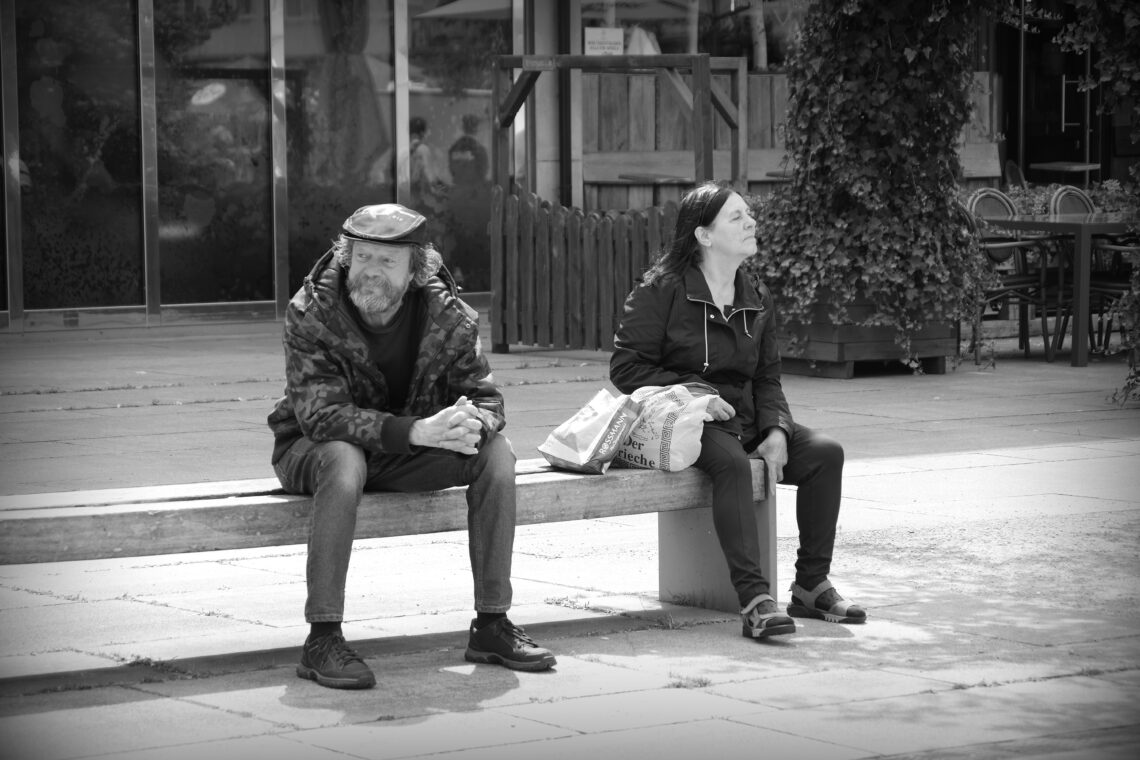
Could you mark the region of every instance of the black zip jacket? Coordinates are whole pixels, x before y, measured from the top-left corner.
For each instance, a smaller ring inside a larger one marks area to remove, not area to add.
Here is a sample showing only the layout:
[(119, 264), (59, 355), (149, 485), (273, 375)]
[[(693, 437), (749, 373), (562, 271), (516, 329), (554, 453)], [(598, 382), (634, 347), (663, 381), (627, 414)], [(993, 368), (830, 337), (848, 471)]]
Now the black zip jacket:
[(734, 420), (710, 423), (738, 435), (747, 451), (753, 450), (772, 427), (784, 429), (790, 442), (793, 434), (793, 421), (781, 383), (780, 353), (775, 330), (772, 295), (766, 286), (738, 269), (736, 276), (734, 302), (726, 317), (714, 302), (700, 269), (692, 267), (680, 278), (659, 278), (651, 284), (639, 283), (626, 299), (623, 318), (615, 336), (615, 348), (610, 361), (610, 381), (623, 393), (631, 393), (640, 387), (692, 383), (711, 385), (737, 411)]

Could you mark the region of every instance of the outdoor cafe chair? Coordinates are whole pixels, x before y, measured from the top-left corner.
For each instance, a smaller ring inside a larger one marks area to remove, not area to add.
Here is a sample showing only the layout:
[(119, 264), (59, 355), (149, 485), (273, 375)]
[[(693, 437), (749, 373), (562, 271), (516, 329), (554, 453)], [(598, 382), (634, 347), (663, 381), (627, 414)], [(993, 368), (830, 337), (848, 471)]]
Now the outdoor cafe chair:
[[(994, 188), (981, 188), (970, 195), (963, 209), (968, 222), (975, 233), (998, 278), (998, 286), (985, 292), (985, 307), (999, 306), (1016, 302), (1018, 309), (1019, 346), (1030, 356), (1029, 323), (1029, 307), (1035, 307), (1041, 319), (1042, 334), (1047, 362), (1053, 360), (1054, 352), (1050, 340), (1047, 320), (1050, 300), (1060, 296), (1050, 271), (1045, 243), (1052, 238), (995, 234), (985, 228), (985, 218), (1007, 218), (1016, 215), (1016, 208), (1009, 196)], [(980, 350), (978, 330), (982, 315), (978, 315), (972, 330), (972, 345), (976, 362), (980, 362)]]
[[(1131, 256), (1140, 254), (1140, 244), (1123, 237), (1098, 235), (1093, 237), (1089, 292), (1093, 307), (1097, 314), (1097, 323), (1094, 330), (1090, 313), (1089, 333), (1091, 345), (1096, 346), (1102, 351), (1106, 351), (1112, 331), (1111, 311), (1114, 304), (1130, 291)], [(1065, 185), (1056, 189), (1050, 198), (1049, 209), (1052, 214), (1074, 213), (1079, 214), (1092, 214), (1098, 211), (1090, 196), (1078, 187)], [(1066, 309), (1063, 315), (1062, 323), (1055, 336), (1056, 348), (1061, 348), (1071, 313)]]
[(1062, 185), (1055, 189), (1049, 200), (1049, 213), (1055, 214), (1072, 213), (1070, 214), (1094, 213), (1096, 209), (1091, 197), (1083, 190), (1071, 185)]
[(1022, 190), (1028, 189), (1028, 184), (1022, 171), (1019, 164), (1012, 160), (1007, 160), (1004, 167), (1005, 171), (1005, 179), (1007, 188), (1011, 189), (1015, 187)]

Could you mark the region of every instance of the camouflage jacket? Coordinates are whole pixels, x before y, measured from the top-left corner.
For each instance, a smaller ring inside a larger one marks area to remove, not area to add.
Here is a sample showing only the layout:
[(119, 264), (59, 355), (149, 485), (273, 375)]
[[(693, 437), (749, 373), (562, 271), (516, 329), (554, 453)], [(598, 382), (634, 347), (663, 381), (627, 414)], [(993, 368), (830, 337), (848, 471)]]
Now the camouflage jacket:
[(283, 339), (286, 361), (286, 391), (267, 419), (275, 438), (272, 462), (276, 463), (287, 449), (301, 436), (317, 441), (341, 440), (357, 444), (369, 452), (407, 453), (412, 450), (408, 438), (412, 423), (450, 405), (463, 395), (481, 410), (485, 436), (505, 427), (503, 398), (493, 381), (490, 366), (481, 351), (477, 313), (459, 298), (449, 273), (444, 268), (422, 288), (409, 293), (419, 311), (418, 320), (422, 332), (404, 409), (389, 410), (386, 379), (368, 358), (368, 343), (347, 302), (345, 272), (329, 251), (317, 263), (287, 308)]

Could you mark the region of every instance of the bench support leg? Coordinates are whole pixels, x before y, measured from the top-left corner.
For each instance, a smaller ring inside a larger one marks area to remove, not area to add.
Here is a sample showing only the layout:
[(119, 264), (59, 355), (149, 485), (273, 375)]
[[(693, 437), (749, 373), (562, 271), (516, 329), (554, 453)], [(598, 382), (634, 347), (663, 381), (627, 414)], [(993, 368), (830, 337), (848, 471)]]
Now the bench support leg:
[[(740, 611), (739, 601), (730, 581), (726, 561), (715, 533), (711, 507), (658, 513), (659, 580), (659, 598), (664, 601), (735, 613)], [(776, 504), (774, 496), (755, 502), (758, 536), (764, 575), (770, 580), (772, 596), (778, 599), (776, 568)]]

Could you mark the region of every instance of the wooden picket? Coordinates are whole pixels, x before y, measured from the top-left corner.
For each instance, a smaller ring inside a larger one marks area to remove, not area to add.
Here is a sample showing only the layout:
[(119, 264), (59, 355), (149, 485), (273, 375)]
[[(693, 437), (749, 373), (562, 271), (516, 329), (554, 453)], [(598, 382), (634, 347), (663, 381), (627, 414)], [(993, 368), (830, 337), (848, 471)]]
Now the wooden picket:
[(571, 349), (610, 349), (625, 299), (635, 282), (668, 240), (678, 211), (675, 203), (639, 210), (584, 213), (580, 210), (547, 203), (530, 193), (505, 195), (499, 186), (492, 188), (491, 247), (493, 284), (491, 313), (492, 351), (507, 352), (512, 344)]

